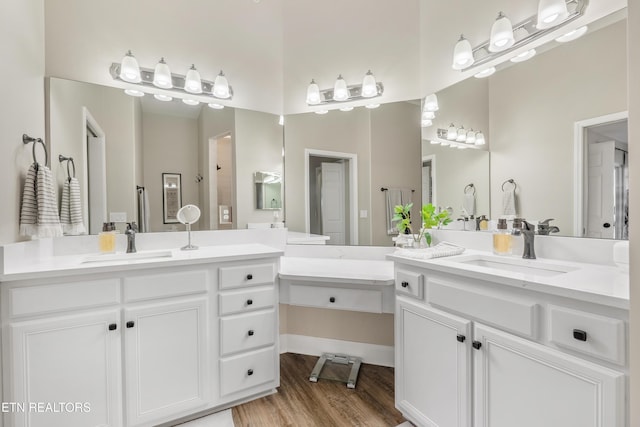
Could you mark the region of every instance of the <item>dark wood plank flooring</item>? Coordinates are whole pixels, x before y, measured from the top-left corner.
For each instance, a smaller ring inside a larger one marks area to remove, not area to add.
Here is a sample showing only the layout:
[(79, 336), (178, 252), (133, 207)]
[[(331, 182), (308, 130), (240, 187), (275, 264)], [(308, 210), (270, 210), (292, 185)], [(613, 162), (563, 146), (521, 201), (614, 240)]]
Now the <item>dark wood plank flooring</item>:
[(394, 408), (394, 369), (366, 364), (361, 366), (356, 389), (348, 389), (345, 383), (321, 379), (316, 383), (309, 382), (308, 377), (318, 358), (299, 354), (285, 353), (280, 356), (281, 370), (281, 385), (277, 393), (233, 408), (233, 418), (236, 427), (262, 427), (299, 426), (320, 427), (357, 426), (370, 427), (395, 426), (405, 421), (401, 414)]

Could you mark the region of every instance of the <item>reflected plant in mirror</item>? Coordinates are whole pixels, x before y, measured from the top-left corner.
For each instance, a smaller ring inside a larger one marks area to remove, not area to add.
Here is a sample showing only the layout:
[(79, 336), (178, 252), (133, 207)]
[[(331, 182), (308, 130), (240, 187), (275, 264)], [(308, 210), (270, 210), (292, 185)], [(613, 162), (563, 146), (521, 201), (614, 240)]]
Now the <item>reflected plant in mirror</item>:
[(423, 238), (429, 248), (432, 242), (432, 238), (431, 234), (428, 230), (448, 225), (451, 221), (448, 210), (444, 210), (437, 212), (437, 208), (433, 204), (429, 203), (422, 206), (420, 210), (420, 228), (418, 234), (414, 234), (411, 225), (411, 211), (414, 203), (410, 203), (405, 205), (398, 205), (394, 207), (395, 214), (392, 220), (397, 222), (396, 226), (400, 233), (397, 243), (401, 240), (405, 247), (421, 247)]

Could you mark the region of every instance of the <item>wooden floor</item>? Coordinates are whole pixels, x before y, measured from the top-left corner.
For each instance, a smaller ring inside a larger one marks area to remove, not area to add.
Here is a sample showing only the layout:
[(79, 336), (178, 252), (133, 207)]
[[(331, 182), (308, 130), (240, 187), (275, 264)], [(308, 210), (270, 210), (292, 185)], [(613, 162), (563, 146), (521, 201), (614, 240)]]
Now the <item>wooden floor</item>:
[(405, 421), (401, 414), (394, 408), (394, 369), (366, 364), (361, 366), (356, 389), (348, 389), (345, 383), (321, 379), (316, 383), (309, 382), (308, 378), (318, 358), (314, 357), (290, 353), (281, 354), (281, 385), (277, 393), (233, 408), (233, 418), (236, 427), (316, 426), (320, 427), (357, 426), (369, 427), (380, 426), (395, 426)]

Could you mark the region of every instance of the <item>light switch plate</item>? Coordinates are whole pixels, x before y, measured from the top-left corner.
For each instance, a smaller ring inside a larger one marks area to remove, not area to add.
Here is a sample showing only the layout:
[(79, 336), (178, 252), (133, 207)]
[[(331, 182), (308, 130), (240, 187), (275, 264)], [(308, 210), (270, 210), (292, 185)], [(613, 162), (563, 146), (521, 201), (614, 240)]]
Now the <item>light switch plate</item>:
[(360, 210), (360, 218), (368, 218), (368, 210)]
[(109, 219), (110, 217), (110, 222), (122, 223), (127, 222), (127, 216), (126, 212), (110, 212)]

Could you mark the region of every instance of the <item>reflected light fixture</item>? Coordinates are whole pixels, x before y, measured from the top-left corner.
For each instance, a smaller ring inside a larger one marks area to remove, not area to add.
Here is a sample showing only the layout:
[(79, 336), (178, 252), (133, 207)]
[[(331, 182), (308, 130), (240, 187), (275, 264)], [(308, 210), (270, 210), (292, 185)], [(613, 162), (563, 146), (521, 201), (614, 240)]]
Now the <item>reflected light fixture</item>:
[(185, 104), (190, 106), (194, 106), (199, 105), (200, 102), (196, 100), (189, 98), (183, 98), (182, 101)]
[(531, 49), (529, 50), (521, 53), (511, 58), (510, 61), (516, 63), (523, 62), (527, 60), (532, 58), (536, 54), (536, 50), (535, 49)]
[(279, 116), (279, 120), (278, 124), (281, 126), (284, 126), (284, 116), (282, 115)]
[(158, 87), (165, 89), (171, 89), (173, 86), (171, 73), (169, 67), (165, 61), (163, 56), (156, 66), (154, 72), (153, 84)]
[(197, 94), (202, 93), (202, 85), (200, 75), (193, 63), (191, 67), (187, 72), (185, 79), (185, 83), (184, 90), (190, 93)]
[(320, 115), (324, 115), (328, 113), (328, 110), (324, 109), (325, 110), (321, 110), (315, 111), (315, 113)]
[(467, 133), (465, 142), (469, 144), (475, 144), (476, 137), (476, 133), (472, 130), (474, 129), (470, 129)]
[(567, 33), (555, 39), (558, 42), (563, 43), (572, 41), (577, 39), (584, 35), (587, 32), (588, 28), (587, 26), (582, 26)]
[(435, 145), (440, 144), (440, 141), (434, 140), (430, 140), (430, 144)]
[(513, 29), (511, 22), (502, 12), (499, 12), (498, 16), (492, 27), (489, 45), (489, 52), (500, 52), (512, 47), (515, 41)]
[(483, 78), (488, 77), (495, 73), (496, 69), (495, 67), (490, 67), (486, 69), (485, 69), (478, 73), (473, 76), (476, 78)]
[(423, 110), (425, 112), (433, 112), (438, 111), (439, 107), (438, 100), (436, 94), (430, 94), (425, 98)]
[(481, 131), (475, 131), (472, 129), (466, 132), (464, 126), (458, 127), (457, 129), (453, 123), (449, 128), (445, 129), (440, 128), (436, 129), (436, 134), (437, 140), (431, 140), (431, 144), (440, 144), (444, 146), (449, 146), (452, 148), (465, 149), (463, 148), (482, 149), (478, 146), (486, 144)]
[(222, 70), (216, 77), (213, 86), (212, 93), (215, 97), (223, 99), (227, 99), (231, 97), (231, 93), (229, 85), (227, 79), (224, 74)]
[(451, 140), (455, 140), (457, 137), (457, 129), (453, 123), (451, 123), (451, 124), (448, 128), (446, 134), (446, 139)]
[(347, 106), (345, 107), (340, 108), (340, 111), (346, 112), (351, 111), (355, 108), (352, 106)]
[(475, 140), (475, 145), (485, 145), (485, 138), (483, 133), (479, 131), (479, 132), (476, 133)]
[(344, 79), (341, 74), (340, 74), (336, 80), (334, 85), (333, 100), (341, 102), (349, 99), (349, 91), (347, 87), (346, 81)]
[(467, 132), (465, 130), (463, 126), (461, 126), (461, 127), (457, 129), (457, 133), (456, 140), (458, 142), (465, 142), (466, 140), (466, 136)]
[(373, 103), (365, 105), (366, 108), (370, 109), (374, 109), (379, 107), (381, 105), (376, 103)]
[(569, 15), (568, 9), (565, 0), (539, 0), (538, 7), (537, 21), (536, 28), (541, 29), (546, 29), (554, 26), (566, 19)]
[(367, 98), (374, 97), (378, 91), (376, 81), (370, 69), (368, 71), (363, 79), (362, 88), (361, 92), (363, 97)]
[(125, 89), (125, 93), (128, 95), (136, 97), (141, 97), (145, 95), (145, 93), (141, 91), (133, 89)]
[(224, 109), (224, 106), (220, 104), (216, 103), (208, 103), (208, 107), (209, 107), (213, 109), (217, 109), (219, 110)]
[(381, 82), (377, 82), (370, 69), (365, 75), (361, 84), (348, 85), (341, 73), (337, 78), (332, 88), (322, 90), (313, 78), (307, 88), (306, 99), (307, 106), (321, 105), (326, 105), (334, 103), (340, 103), (348, 101), (352, 101), (368, 99), (381, 96), (384, 90), (384, 86)]
[(154, 98), (160, 101), (166, 102), (171, 101), (172, 101), (173, 98), (170, 96), (162, 94), (154, 94)]
[[(119, 75), (121, 79), (127, 82), (134, 83), (141, 83), (140, 69), (137, 61), (130, 49), (123, 58), (121, 62), (120, 74)], [(138, 95), (131, 95), (134, 96), (140, 96)]]
[(425, 119), (421, 120), (421, 127), (429, 127), (433, 125), (433, 124), (432, 120), (428, 119)]
[(474, 63), (474, 59), (471, 45), (469, 41), (461, 34), (460, 38), (456, 44), (454, 48), (453, 61), (452, 68), (455, 70), (461, 70), (470, 66)]
[(431, 111), (424, 111), (422, 114), (421, 119), (424, 120), (433, 120), (435, 117), (435, 113)]

